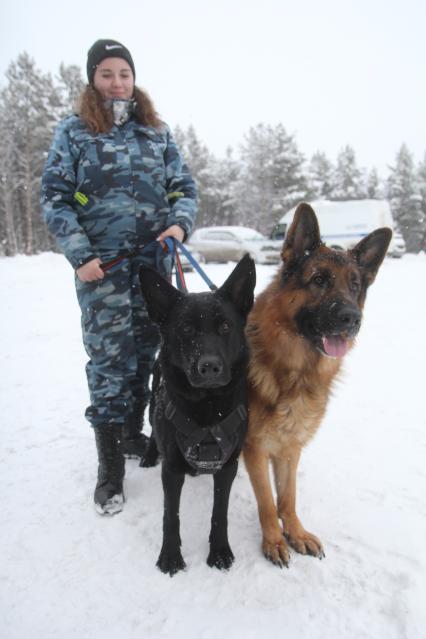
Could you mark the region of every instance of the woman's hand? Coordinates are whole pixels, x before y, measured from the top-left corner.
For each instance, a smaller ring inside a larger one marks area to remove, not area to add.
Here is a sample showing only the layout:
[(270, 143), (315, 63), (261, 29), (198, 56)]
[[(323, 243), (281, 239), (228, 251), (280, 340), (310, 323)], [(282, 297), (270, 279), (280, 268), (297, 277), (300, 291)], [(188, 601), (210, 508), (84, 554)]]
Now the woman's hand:
[(94, 258), (94, 259), (88, 262), (76, 270), (76, 273), (79, 279), (83, 282), (91, 282), (96, 280), (100, 280), (104, 278), (104, 272), (101, 268), (102, 261), (98, 258)]
[(164, 248), (163, 240), (167, 237), (172, 237), (176, 239), (180, 242), (182, 242), (185, 236), (184, 230), (178, 224), (174, 224), (161, 233), (157, 238), (157, 241), (161, 242), (161, 244)]

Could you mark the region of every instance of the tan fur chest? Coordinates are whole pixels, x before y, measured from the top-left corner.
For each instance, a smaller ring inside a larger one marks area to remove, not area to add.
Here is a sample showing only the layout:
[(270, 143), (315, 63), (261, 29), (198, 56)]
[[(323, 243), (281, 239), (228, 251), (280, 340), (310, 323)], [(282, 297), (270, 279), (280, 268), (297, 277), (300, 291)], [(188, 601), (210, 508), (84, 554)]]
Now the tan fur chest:
[(330, 387), (338, 368), (335, 362), (322, 358), (320, 368), (310, 369), (304, 373), (300, 371), (288, 371), (276, 377), (266, 368), (256, 366), (251, 369), (249, 377), (250, 381), (249, 424), (248, 440), (257, 439), (270, 454), (277, 454), (281, 450), (295, 447), (303, 448), (315, 434), (325, 413), (330, 392)]

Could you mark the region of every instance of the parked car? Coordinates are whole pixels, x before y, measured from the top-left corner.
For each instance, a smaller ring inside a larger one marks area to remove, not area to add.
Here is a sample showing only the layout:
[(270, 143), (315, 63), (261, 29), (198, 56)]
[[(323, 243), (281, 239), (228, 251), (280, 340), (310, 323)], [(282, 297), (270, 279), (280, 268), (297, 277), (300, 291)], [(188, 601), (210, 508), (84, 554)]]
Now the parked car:
[(262, 264), (274, 264), (279, 263), (281, 246), (270, 240), (254, 229), (240, 226), (218, 226), (214, 227), (205, 227), (197, 229), (189, 239), (188, 246), (190, 251), (198, 251), (204, 258), (206, 262), (211, 261), (219, 262), (238, 261), (244, 254), (249, 253), (256, 262)]

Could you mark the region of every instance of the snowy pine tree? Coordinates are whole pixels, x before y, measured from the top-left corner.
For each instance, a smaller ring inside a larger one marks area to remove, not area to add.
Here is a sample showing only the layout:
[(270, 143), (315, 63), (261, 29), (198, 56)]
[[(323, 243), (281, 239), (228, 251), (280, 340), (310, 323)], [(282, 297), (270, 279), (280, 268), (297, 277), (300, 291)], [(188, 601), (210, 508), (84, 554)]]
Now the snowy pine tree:
[(238, 161), (233, 158), (232, 148), (228, 147), (225, 158), (212, 160), (212, 165), (211, 186), (210, 191), (215, 203), (215, 213), (214, 217), (217, 225), (239, 225), (240, 221), (238, 217), (238, 183), (240, 171), (240, 165)]
[(312, 157), (308, 169), (308, 194), (307, 199), (310, 201), (319, 199), (332, 200), (334, 188), (334, 168), (332, 163), (324, 153), (317, 151)]
[(18, 253), (19, 247), (19, 239), (20, 221), (15, 213), (16, 187), (14, 182), (13, 167), (14, 148), (12, 131), (8, 125), (8, 120), (2, 104), (0, 107), (0, 210), (0, 255), (14, 255)]
[[(35, 62), (24, 52), (19, 55), (16, 62), (11, 63), (6, 73), (8, 84), (0, 96), (1, 127), (3, 132), (0, 143), (0, 155), (7, 159), (7, 166), (2, 162), (2, 183), (0, 208), (4, 213), (4, 219), (7, 224), (5, 254), (13, 254), (16, 250), (29, 254), (52, 247), (46, 228), (41, 218), (39, 200), (41, 175), (51, 140), (53, 128), (58, 118), (61, 104), (59, 95), (50, 75), (43, 75), (35, 66)], [(13, 211), (13, 229), (12, 224), (11, 211)]]
[(351, 146), (348, 145), (338, 154), (336, 168), (334, 174), (334, 180), (333, 199), (338, 200), (344, 200), (361, 199), (364, 195), (362, 184), (362, 173), (357, 165), (355, 151)]
[(272, 142), (271, 128), (259, 123), (256, 127), (252, 127), (246, 135), (241, 149), (242, 163), (242, 169), (237, 187), (238, 197), (238, 216), (242, 224), (262, 230), (268, 224), (267, 220), (273, 208), (273, 177), (271, 173)]
[(256, 228), (267, 235), (280, 217), (296, 203), (305, 198), (307, 193), (307, 183), (304, 171), (304, 159), (297, 146), (293, 136), (289, 135), (281, 124), (274, 126), (259, 124), (249, 130), (242, 147), (242, 168), (239, 186), (239, 217), (247, 225)]
[(273, 213), (274, 217), (272, 226), (274, 226), (281, 216), (296, 204), (305, 199), (306, 199), (308, 188), (305, 165), (305, 159), (298, 148), (294, 136), (289, 135), (280, 123), (275, 129), (275, 139), (273, 168), (274, 172), (274, 206)]
[[(421, 198), (421, 210), (425, 221), (426, 219), (426, 153), (423, 161), (419, 164), (417, 172), (417, 181), (420, 194)], [(421, 241), (421, 248), (426, 251), (426, 224), (424, 224), (424, 230), (423, 237)]]
[(364, 190), (365, 196), (369, 199), (383, 199), (384, 195), (383, 188), (377, 169), (373, 167), (370, 171), (366, 173), (364, 183), (365, 181)]
[(78, 99), (85, 87), (85, 83), (83, 79), (80, 67), (73, 65), (64, 65), (62, 62), (59, 69), (58, 83), (59, 82), (58, 86), (61, 96), (61, 111), (60, 118), (65, 117), (75, 112)]
[(198, 191), (198, 206), (197, 225), (198, 227), (218, 224), (217, 216), (216, 203), (214, 196), (215, 189), (212, 180), (213, 167), (215, 162), (214, 158), (205, 145), (202, 144), (197, 135), (193, 126), (189, 126), (186, 131), (177, 126), (174, 132), (174, 137), (196, 183)]
[(425, 235), (425, 216), (421, 208), (422, 200), (416, 177), (413, 157), (404, 143), (397, 154), (395, 166), (390, 168), (390, 174), (387, 183), (387, 197), (391, 205), (394, 218), (397, 222), (406, 242), (407, 251), (417, 253), (421, 248), (423, 239)]

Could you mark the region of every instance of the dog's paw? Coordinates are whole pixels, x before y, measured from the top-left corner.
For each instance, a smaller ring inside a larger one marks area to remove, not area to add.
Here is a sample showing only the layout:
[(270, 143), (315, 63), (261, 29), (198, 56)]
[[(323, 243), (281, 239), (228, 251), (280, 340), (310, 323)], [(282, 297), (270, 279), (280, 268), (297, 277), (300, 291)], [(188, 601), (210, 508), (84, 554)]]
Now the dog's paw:
[(289, 549), (284, 539), (280, 539), (278, 543), (272, 543), (263, 538), (262, 548), (265, 558), (272, 562), (272, 563), (280, 568), (286, 567), (289, 568), (290, 556)]
[(221, 570), (228, 570), (232, 565), (234, 561), (234, 556), (231, 549), (229, 545), (219, 548), (211, 548), (207, 560), (207, 564), (211, 567), (215, 567)]
[(167, 574), (171, 577), (178, 572), (185, 569), (186, 565), (182, 556), (179, 550), (175, 552), (167, 551), (162, 549), (156, 564), (159, 569), (164, 573)]
[(322, 559), (326, 557), (320, 540), (314, 535), (301, 528), (297, 533), (291, 533), (285, 530), (284, 534), (290, 546), (297, 552), (301, 554), (313, 556)]

